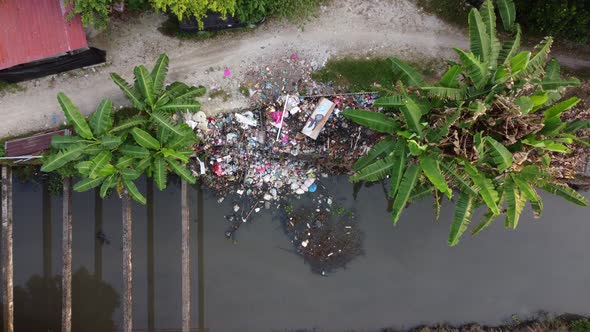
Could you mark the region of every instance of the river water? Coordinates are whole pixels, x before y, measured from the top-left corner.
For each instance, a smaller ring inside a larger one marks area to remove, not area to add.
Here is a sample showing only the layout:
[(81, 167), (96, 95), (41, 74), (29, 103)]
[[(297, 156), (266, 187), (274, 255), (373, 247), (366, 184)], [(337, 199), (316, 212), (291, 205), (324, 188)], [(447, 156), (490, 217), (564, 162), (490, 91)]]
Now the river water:
[[(191, 294), (192, 327), (206, 327), (211, 331), (284, 331), (317, 329), (323, 331), (371, 331), (386, 327), (404, 328), (435, 322), (500, 324), (514, 315), (525, 318), (538, 312), (590, 314), (590, 282), (590, 210), (566, 203), (556, 196), (544, 195), (545, 213), (541, 219), (534, 220), (528, 206), (517, 231), (505, 230), (501, 219), (475, 238), (465, 235), (458, 247), (448, 248), (446, 241), (453, 211), (450, 204), (444, 204), (439, 222), (434, 219), (431, 199), (427, 199), (409, 206), (396, 228), (392, 226), (381, 186), (363, 188), (355, 202), (352, 187), (344, 176), (322, 181), (339, 204), (354, 211), (364, 233), (364, 253), (345, 268), (325, 277), (313, 273), (300, 257), (293, 253), (292, 247), (279, 222), (270, 211), (264, 210), (239, 229), (235, 244), (225, 238), (228, 223), (223, 216), (233, 209), (230, 199), (219, 204), (214, 196), (189, 187), (191, 207)], [(40, 184), (22, 183), (14, 180), (14, 266), (16, 331), (58, 331), (60, 322), (61, 226), (61, 197), (51, 197)], [(119, 298), (122, 291), (121, 204), (117, 197), (96, 201), (94, 192), (73, 194), (73, 331), (116, 331), (122, 320)], [(180, 185), (170, 185), (167, 191), (154, 193), (151, 213), (145, 206), (133, 205), (133, 304), (134, 331), (177, 331), (181, 324)], [(104, 234), (103, 241), (95, 237), (98, 231)], [(147, 185), (144, 181), (139, 188), (145, 193)]]

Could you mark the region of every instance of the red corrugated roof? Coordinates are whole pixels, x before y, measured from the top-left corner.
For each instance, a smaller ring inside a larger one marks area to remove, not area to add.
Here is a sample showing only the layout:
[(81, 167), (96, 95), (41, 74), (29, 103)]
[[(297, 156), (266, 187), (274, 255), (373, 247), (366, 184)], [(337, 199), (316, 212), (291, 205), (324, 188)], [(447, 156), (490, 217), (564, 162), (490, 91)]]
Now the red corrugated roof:
[(0, 5), (0, 70), (17, 65), (59, 55), (69, 51), (87, 47), (86, 37), (79, 16), (69, 21), (65, 19), (68, 13), (61, 0), (1, 0)]

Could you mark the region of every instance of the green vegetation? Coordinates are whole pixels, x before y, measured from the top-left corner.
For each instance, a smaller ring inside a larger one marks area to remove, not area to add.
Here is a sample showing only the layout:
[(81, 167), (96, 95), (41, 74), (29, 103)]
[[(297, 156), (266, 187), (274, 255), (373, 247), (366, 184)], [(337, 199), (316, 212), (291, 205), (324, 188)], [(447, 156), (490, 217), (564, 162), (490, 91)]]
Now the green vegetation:
[[(556, 317), (552, 317), (546, 314), (542, 314), (542, 316), (535, 319), (527, 319), (523, 321), (514, 321), (513, 323), (499, 326), (483, 326), (475, 323), (471, 323), (460, 326), (453, 326), (446, 324), (427, 326), (420, 326), (407, 330), (403, 330), (404, 332), (464, 332), (468, 331), (489, 332), (503, 331), (506, 332), (519, 332), (523, 331), (538, 332), (590, 332), (590, 325), (584, 325), (590, 322), (586, 319), (573, 320), (572, 315), (568, 314)], [(383, 332), (403, 332), (402, 330), (394, 329), (382, 329)]]
[(343, 58), (341, 59), (330, 59), (325, 66), (317, 71), (312, 73), (312, 78), (317, 81), (326, 83), (331, 82), (337, 87), (345, 89), (350, 92), (371, 91), (375, 91), (375, 84), (383, 86), (390, 86), (394, 83), (392, 69), (388, 66), (389, 60), (384, 58), (372, 58), (368, 59), (364, 58)]
[(590, 35), (590, 3), (585, 0), (515, 0), (517, 8), (522, 15), (519, 19), (525, 31), (559, 37), (581, 43), (588, 43)]
[(576, 78), (562, 78), (558, 61), (547, 59), (553, 40), (547, 37), (532, 51), (520, 51), (521, 29), (514, 21), (516, 11), (509, 0), (496, 1), (504, 27), (513, 37), (501, 43), (496, 32), (496, 12), (491, 0), (486, 0), (480, 11), (473, 9), (469, 15), (470, 51), (456, 49), (461, 63), (451, 65), (437, 84), (428, 84), (417, 70), (396, 58), (390, 60), (393, 72), (398, 81), (390, 94), (377, 100), (375, 104), (386, 109), (387, 113), (347, 109), (343, 114), (349, 119), (386, 136), (355, 164), (351, 182), (390, 180), (389, 196), (393, 201), (392, 221), (396, 225), (408, 203), (429, 195), (433, 195), (437, 218), (443, 196), (455, 201), (456, 206), (448, 240), (449, 245), (455, 246), (468, 227), (475, 209), (481, 206), (488, 208), (484, 218), (472, 231), (474, 235), (486, 228), (501, 214), (505, 214), (505, 227), (515, 230), (526, 202), (530, 203), (536, 218), (542, 214), (544, 206), (536, 188), (561, 196), (576, 205), (587, 206), (586, 198), (557, 180), (549, 165), (552, 160), (570, 152), (567, 145), (573, 143), (588, 144), (588, 140), (579, 138), (575, 135), (578, 130), (590, 127), (590, 120), (576, 120), (565, 124), (561, 119), (562, 113), (574, 107), (581, 100), (574, 97), (562, 101), (565, 88), (581, 84)]
[(571, 327), (573, 332), (590, 332), (590, 320), (588, 319), (580, 319), (582, 320), (577, 320), (572, 323)]
[(242, 21), (252, 23), (256, 22), (266, 17), (276, 17), (290, 21), (294, 23), (302, 24), (311, 17), (312, 17), (320, 5), (324, 4), (326, 0), (244, 0), (236, 0), (236, 16)]
[(437, 0), (417, 0), (417, 4), (421, 7), (428, 13), (435, 15), (447, 22), (458, 26), (463, 27), (468, 24), (467, 19), (468, 14), (471, 7), (467, 5), (465, 0), (447, 0), (443, 1)]
[(197, 33), (191, 32), (187, 32), (181, 31), (179, 27), (178, 20), (174, 17), (170, 16), (158, 29), (161, 33), (167, 36), (177, 38), (183, 41), (199, 41), (208, 40), (213, 38), (217, 38), (230, 35), (234, 38), (239, 38), (239, 34), (247, 32), (253, 29), (250, 27), (244, 27), (226, 30), (216, 31), (198, 31)]
[[(522, 25), (525, 32), (537, 35), (548, 35), (563, 38), (572, 41), (582, 43), (588, 43), (590, 36), (590, 3), (585, 0), (513, 0), (508, 2), (514, 4), (519, 14), (518, 20)], [(425, 9), (426, 12), (436, 15), (447, 22), (459, 26), (465, 26), (468, 24), (467, 19), (467, 14), (471, 6), (467, 5), (465, 0), (447, 0), (443, 1), (431, 0), (417, 0), (417, 4)], [(474, 0), (470, 3), (478, 3)]]
[[(325, 0), (198, 0), (123, 0), (130, 12), (140, 12), (152, 8), (171, 14), (178, 20), (182, 20), (188, 17), (195, 17), (199, 26), (203, 26), (202, 18), (210, 12), (222, 13), (221, 16), (234, 15), (244, 22), (249, 23), (257, 22), (266, 17), (279, 17), (295, 23), (301, 24), (314, 15), (315, 12), (320, 5), (326, 2)], [(66, 5), (73, 6), (68, 15), (68, 20), (79, 14), (84, 26), (94, 26), (99, 29), (107, 27), (115, 0), (66, 0)]]
[(191, 148), (197, 141), (197, 137), (188, 125), (171, 123), (170, 114), (190, 111), (195, 112), (200, 109), (200, 104), (195, 98), (203, 95), (206, 90), (202, 87), (190, 87), (183, 83), (175, 82), (165, 87), (164, 83), (168, 69), (168, 58), (164, 53), (158, 59), (153, 69), (149, 71), (142, 65), (134, 67), (135, 85), (131, 85), (115, 73), (110, 74), (113, 80), (121, 89), (136, 111), (134, 116), (124, 118), (114, 116), (112, 103), (108, 98), (102, 101), (95, 112), (85, 119), (69, 98), (63, 93), (58, 93), (58, 101), (69, 124), (74, 128), (76, 135), (70, 136), (54, 136), (51, 143), (53, 149), (44, 157), (42, 171), (47, 172), (57, 171), (66, 176), (79, 176), (83, 179), (74, 186), (74, 190), (80, 192), (100, 186), (100, 195), (104, 198), (114, 187), (120, 195), (127, 194), (140, 203), (145, 204), (146, 200), (133, 182), (143, 174), (153, 178), (159, 190), (166, 189), (168, 172), (176, 173), (182, 179), (192, 184), (197, 181), (186, 166), (193, 152)]
[(25, 87), (21, 86), (16, 83), (9, 83), (2, 81), (0, 81), (0, 93), (12, 93), (16, 92), (25, 91), (26, 89)]
[(214, 89), (216, 90), (211, 90), (209, 94), (209, 97), (213, 99), (217, 99), (217, 98), (221, 99), (225, 102), (226, 102), (231, 98), (231, 94), (226, 91), (223, 89)]
[(224, 16), (229, 14), (234, 15), (236, 8), (236, 0), (150, 0), (153, 7), (164, 12), (169, 12), (182, 21), (186, 17), (194, 16), (201, 27), (203, 26), (201, 19), (210, 11), (220, 13)]
[[(389, 63), (389, 59), (380, 57), (360, 58), (345, 57), (340, 59), (330, 59), (324, 67), (312, 73), (312, 78), (318, 82), (331, 83), (337, 87), (350, 92), (372, 91), (381, 89), (379, 88), (394, 85), (394, 73)], [(424, 60), (413, 64), (420, 69), (420, 73), (426, 76), (433, 76), (438, 70), (442, 62)]]
[(108, 23), (111, 4), (114, 0), (65, 0), (65, 6), (72, 6), (72, 9), (68, 12), (67, 19), (72, 19), (74, 16), (79, 15), (84, 26), (94, 26), (99, 29), (105, 27)]

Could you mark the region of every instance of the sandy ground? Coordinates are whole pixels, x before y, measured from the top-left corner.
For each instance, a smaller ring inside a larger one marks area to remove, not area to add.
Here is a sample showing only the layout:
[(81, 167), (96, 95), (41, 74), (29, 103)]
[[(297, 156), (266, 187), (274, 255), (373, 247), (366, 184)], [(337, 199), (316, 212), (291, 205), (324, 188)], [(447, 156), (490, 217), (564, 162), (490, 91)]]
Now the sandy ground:
[[(165, 19), (163, 15), (151, 13), (122, 22), (114, 19), (109, 30), (90, 40), (90, 44), (108, 50), (108, 65), (70, 72), (24, 83), (25, 91), (0, 95), (0, 137), (45, 129), (63, 123), (64, 119), (56, 100), (56, 94), (61, 91), (70, 96), (84, 114), (90, 114), (102, 98), (111, 98), (117, 106), (125, 105), (125, 101), (122, 94), (110, 79), (108, 73), (115, 71), (131, 81), (133, 65), (142, 64), (151, 66), (160, 53), (165, 52), (171, 57), (169, 80), (181, 80), (191, 84), (221, 89), (229, 93), (232, 97), (202, 100), (204, 110), (209, 113), (239, 109), (247, 106), (250, 101), (239, 92), (240, 85), (244, 84), (247, 73), (265, 68), (296, 54), (301, 65), (307, 68), (317, 68), (324, 64), (329, 57), (348, 55), (395, 55), (409, 59), (453, 56), (451, 46), (467, 48), (467, 38), (462, 32), (427, 14), (408, 0), (338, 0), (328, 7), (322, 8), (318, 18), (305, 25), (303, 30), (295, 26), (279, 22), (269, 22), (252, 31), (232, 34), (203, 41), (181, 40), (162, 35), (157, 29)], [(571, 63), (590, 66), (590, 61), (570, 58)], [(230, 69), (231, 75), (227, 78), (222, 74), (225, 68)]]

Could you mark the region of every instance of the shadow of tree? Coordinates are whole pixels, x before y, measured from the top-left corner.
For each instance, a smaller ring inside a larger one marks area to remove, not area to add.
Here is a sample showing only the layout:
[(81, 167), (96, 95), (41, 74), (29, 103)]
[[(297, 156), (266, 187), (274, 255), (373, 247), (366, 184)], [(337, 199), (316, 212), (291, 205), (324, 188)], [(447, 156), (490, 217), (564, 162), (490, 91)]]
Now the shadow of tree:
[[(61, 305), (62, 301), (61, 282), (61, 276), (45, 277), (33, 275), (27, 282), (25, 287), (14, 286), (14, 321), (16, 331), (61, 331)], [(90, 274), (86, 268), (82, 267), (72, 275), (72, 331), (101, 332), (116, 331), (117, 327), (111, 316), (119, 305), (119, 295), (113, 287)], [(0, 318), (3, 322), (3, 312), (0, 312)]]

